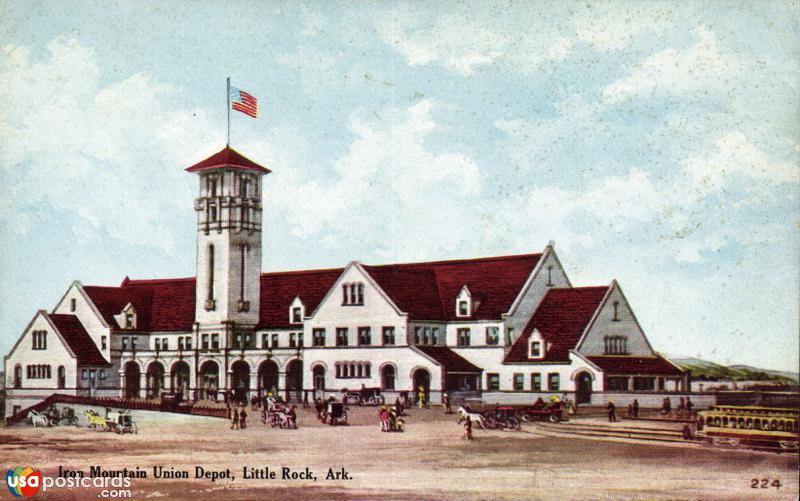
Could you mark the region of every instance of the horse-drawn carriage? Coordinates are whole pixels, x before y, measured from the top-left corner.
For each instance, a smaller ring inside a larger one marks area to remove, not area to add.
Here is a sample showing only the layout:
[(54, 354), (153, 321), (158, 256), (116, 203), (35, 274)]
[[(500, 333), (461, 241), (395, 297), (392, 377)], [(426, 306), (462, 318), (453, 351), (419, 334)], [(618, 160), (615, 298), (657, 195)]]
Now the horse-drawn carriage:
[(337, 424), (342, 425), (340, 424), (347, 425), (347, 412), (344, 403), (333, 401), (328, 401), (325, 410), (323, 423), (327, 423), (332, 426)]
[(261, 417), (262, 423), (275, 427), (293, 429), (297, 429), (296, 414), (296, 405), (289, 406), (281, 400), (269, 396), (266, 400), (262, 409)]
[(493, 411), (489, 411), (483, 414), (487, 428), (502, 429), (500, 430), (510, 429), (519, 430), (521, 427), (521, 421), (517, 414), (516, 410), (510, 406), (497, 406)]
[(564, 420), (564, 405), (562, 401), (556, 397), (551, 397), (550, 401), (546, 402), (540, 397), (533, 405), (525, 407), (520, 411), (520, 416), (522, 421), (547, 420), (554, 423)]
[(381, 405), (385, 404), (385, 398), (381, 395), (381, 391), (379, 387), (372, 387), (368, 388), (364, 387), (357, 391), (353, 391), (345, 389), (342, 390), (343, 395), (342, 400), (345, 405), (350, 405), (354, 404), (361, 405)]
[(112, 431), (118, 434), (131, 433), (138, 433), (138, 428), (134, 422), (129, 412), (121, 411), (113, 411), (106, 409), (105, 417), (93, 410), (86, 410), (85, 413), (89, 428), (96, 431)]

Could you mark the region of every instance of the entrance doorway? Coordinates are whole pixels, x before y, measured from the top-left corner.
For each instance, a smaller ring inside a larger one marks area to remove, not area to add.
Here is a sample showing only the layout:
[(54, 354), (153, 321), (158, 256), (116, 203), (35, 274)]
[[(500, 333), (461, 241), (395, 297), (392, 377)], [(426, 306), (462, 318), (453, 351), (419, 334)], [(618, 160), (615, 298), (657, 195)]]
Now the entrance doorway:
[(138, 398), (140, 397), (140, 372), (139, 365), (135, 362), (127, 362), (124, 369), (125, 379), (125, 398), (129, 399)]
[(325, 391), (325, 367), (321, 365), (317, 365), (312, 369), (313, 377), (313, 387), (315, 391)]
[(277, 363), (271, 359), (260, 363), (258, 374), (258, 393), (260, 398), (271, 392), (274, 397), (278, 396), (279, 371)]
[(248, 363), (240, 359), (231, 366), (232, 376), (232, 388), (234, 392), (234, 400), (238, 402), (246, 404), (249, 398), (250, 384), (250, 369)]
[(153, 399), (159, 397), (163, 388), (163, 383), (165, 371), (163, 365), (159, 362), (153, 362), (148, 366), (146, 375), (147, 385), (147, 398)]
[(591, 402), (592, 388), (592, 376), (587, 372), (581, 372), (576, 377), (576, 404), (587, 404)]
[(208, 360), (203, 363), (200, 368), (199, 383), (200, 390), (198, 398), (202, 400), (205, 399), (217, 401), (217, 391), (219, 387), (219, 365), (214, 361)]
[(289, 401), (295, 400), (296, 401), (300, 401), (303, 381), (302, 380), (302, 361), (298, 359), (295, 359), (288, 363), (286, 371), (286, 400)]
[(430, 373), (425, 369), (420, 368), (420, 369), (415, 370), (412, 376), (413, 386), (413, 392), (417, 396), (416, 400), (419, 401), (420, 389), (421, 386), (424, 393), (425, 400), (422, 404), (426, 404), (430, 402)]
[(171, 373), (171, 391), (177, 394), (181, 394), (184, 400), (188, 400), (190, 396), (189, 394), (190, 380), (190, 368), (187, 362), (183, 361), (179, 361), (173, 365)]

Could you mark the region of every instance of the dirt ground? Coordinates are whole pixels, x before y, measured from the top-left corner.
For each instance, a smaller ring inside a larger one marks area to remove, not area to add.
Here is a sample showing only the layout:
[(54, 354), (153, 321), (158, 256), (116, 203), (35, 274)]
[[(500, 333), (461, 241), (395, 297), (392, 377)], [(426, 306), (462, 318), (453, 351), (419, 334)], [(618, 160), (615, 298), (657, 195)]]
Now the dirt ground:
[[(618, 499), (798, 499), (798, 455), (726, 450), (700, 446), (667, 446), (539, 435), (536, 424), (525, 424), (521, 432), (476, 430), (473, 443), (461, 438), (463, 431), (454, 417), (443, 415), (441, 408), (409, 411), (405, 433), (384, 433), (379, 430), (376, 408), (350, 408), (350, 425), (333, 427), (318, 423), (309, 410), (300, 410), (298, 430), (273, 429), (261, 423), (251, 411), (248, 429), (231, 431), (226, 420), (144, 412), (138, 416), (139, 435), (119, 435), (72, 427), (40, 428), (21, 426), (0, 429), (0, 456), (4, 467), (29, 466), (41, 469), (44, 475), (56, 476), (59, 467), (88, 472), (93, 464), (108, 470), (141, 467), (147, 471), (148, 479), (133, 479), (131, 488), (134, 499)], [(41, 499), (95, 499), (101, 490), (53, 489), (35, 495)], [(196, 465), (215, 471), (230, 468), (235, 480), (212, 481), (194, 478)], [(153, 479), (153, 465), (189, 471), (189, 480)], [(242, 478), (242, 467), (276, 469), (277, 479), (249, 480)], [(310, 468), (317, 480), (281, 480), (282, 466), (298, 472)], [(780, 480), (781, 487), (751, 488), (752, 479)], [(339, 471), (344, 468), (351, 479), (324, 479), (328, 470)]]

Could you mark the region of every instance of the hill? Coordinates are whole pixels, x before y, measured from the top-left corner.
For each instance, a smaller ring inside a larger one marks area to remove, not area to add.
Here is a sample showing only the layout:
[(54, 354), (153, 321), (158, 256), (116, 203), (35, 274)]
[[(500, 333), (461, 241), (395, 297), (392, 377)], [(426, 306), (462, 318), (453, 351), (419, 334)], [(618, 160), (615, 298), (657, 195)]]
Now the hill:
[(800, 381), (800, 374), (793, 372), (763, 369), (741, 364), (727, 366), (693, 357), (668, 357), (675, 363), (687, 370), (691, 370), (693, 379), (747, 381), (761, 381), (782, 382), (796, 384)]

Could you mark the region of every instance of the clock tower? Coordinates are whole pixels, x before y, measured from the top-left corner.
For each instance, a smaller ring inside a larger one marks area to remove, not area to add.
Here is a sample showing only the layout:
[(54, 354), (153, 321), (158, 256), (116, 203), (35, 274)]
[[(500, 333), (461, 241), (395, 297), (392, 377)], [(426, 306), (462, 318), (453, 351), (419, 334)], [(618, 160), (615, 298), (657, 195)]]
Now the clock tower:
[[(199, 190), (193, 206), (197, 215), (197, 260), (195, 322), (199, 331), (234, 332), (252, 331), (259, 319), (260, 282), (262, 246), (262, 179), (270, 170), (248, 159), (230, 147), (226, 148), (185, 170), (199, 175)], [(230, 335), (226, 345), (231, 346)]]

